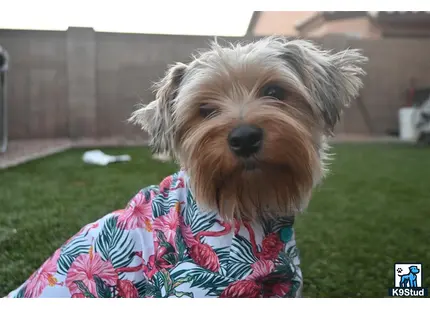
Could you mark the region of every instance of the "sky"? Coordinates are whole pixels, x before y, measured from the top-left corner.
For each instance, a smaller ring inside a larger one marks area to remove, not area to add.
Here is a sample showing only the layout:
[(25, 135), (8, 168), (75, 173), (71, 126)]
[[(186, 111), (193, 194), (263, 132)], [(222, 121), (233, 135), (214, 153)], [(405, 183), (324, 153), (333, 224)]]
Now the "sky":
[(396, 1), (388, 0), (365, 0), (355, 1), (333, 0), (304, 0), (296, 1), (274, 0), (130, 0), (0, 0), (0, 28), (19, 29), (66, 30), (69, 26), (86, 27), (93, 27), (95, 31), (110, 32), (153, 33), (224, 36), (242, 36), (246, 33), (253, 11), (279, 11), (283, 10), (300, 11), (364, 10), (368, 11), (389, 10), (422, 10), (429, 7), (429, 0)]
[[(240, 36), (245, 35), (253, 10), (244, 8), (238, 9), (231, 9), (225, 5), (217, 4), (216, 0), (193, 2), (158, 0), (125, 0), (107, 1), (85, 0), (0, 0), (0, 28), (15, 29), (65, 30), (70, 26), (92, 27), (97, 31), (109, 32), (154, 33), (199, 35)], [(203, 3), (215, 5), (205, 7)]]

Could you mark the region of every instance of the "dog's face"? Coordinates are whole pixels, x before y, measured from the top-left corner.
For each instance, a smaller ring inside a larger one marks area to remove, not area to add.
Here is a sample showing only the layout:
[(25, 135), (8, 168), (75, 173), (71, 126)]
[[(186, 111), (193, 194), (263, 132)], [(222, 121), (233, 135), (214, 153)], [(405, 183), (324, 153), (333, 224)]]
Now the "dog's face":
[(333, 55), (320, 50), (309, 42), (298, 40), (288, 42), (280, 38), (271, 37), (250, 44), (224, 47), (214, 44), (211, 49), (198, 55), (191, 63), (172, 66), (165, 77), (156, 85), (157, 93), (154, 101), (134, 112), (130, 120), (140, 124), (149, 134), (155, 153), (171, 153), (189, 174), (194, 196), (199, 205), (212, 209), (217, 209), (226, 219), (239, 218), (251, 220), (261, 216), (293, 215), (307, 205), (312, 189), (321, 179), (325, 170), (325, 137), (331, 133), (338, 120), (343, 107), (356, 96), (361, 85), (360, 75), (364, 73), (358, 66), (367, 59), (353, 49)]
[(419, 272), (419, 270), (417, 266), (410, 266), (409, 268), (411, 273), (416, 274), (420, 273)]

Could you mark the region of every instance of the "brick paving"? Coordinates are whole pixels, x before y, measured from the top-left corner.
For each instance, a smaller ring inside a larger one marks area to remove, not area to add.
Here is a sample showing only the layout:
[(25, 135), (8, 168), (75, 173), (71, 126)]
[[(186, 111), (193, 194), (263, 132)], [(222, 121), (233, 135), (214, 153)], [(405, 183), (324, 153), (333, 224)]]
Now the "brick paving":
[(71, 142), (67, 139), (54, 139), (50, 140), (21, 140), (9, 141), (7, 151), (4, 153), (0, 153), (0, 169), (2, 169), (14, 166), (36, 159), (40, 158), (59, 152), (63, 151), (71, 147)]
[(133, 140), (113, 137), (112, 138), (102, 139), (83, 139), (72, 141), (69, 139), (55, 139), (33, 140), (13, 140), (9, 142), (7, 151), (4, 153), (0, 153), (0, 169), (3, 169), (25, 163), (29, 161), (47, 156), (64, 151), (73, 147), (78, 148), (108, 147), (131, 146), (143, 146), (147, 144), (144, 139), (137, 139)]

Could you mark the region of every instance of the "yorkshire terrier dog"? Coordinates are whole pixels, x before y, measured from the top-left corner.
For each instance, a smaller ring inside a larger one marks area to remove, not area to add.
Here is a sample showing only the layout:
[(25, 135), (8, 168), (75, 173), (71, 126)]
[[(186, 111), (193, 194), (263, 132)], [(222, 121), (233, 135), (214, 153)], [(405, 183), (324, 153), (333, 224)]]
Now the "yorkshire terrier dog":
[(359, 65), (366, 59), (355, 50), (348, 50), (332, 55), (305, 41), (287, 41), (281, 38), (270, 37), (252, 44), (224, 48), (214, 43), (211, 50), (200, 54), (188, 65), (179, 63), (171, 67), (164, 79), (158, 84), (156, 100), (134, 112), (131, 120), (141, 125), (150, 134), (151, 144), (155, 153), (168, 154), (175, 158), (188, 173), (195, 198), (199, 205), (217, 210), (226, 219), (240, 218), (250, 220), (265, 217), (293, 214), (307, 206), (313, 187), (320, 182), (326, 170), (326, 137), (331, 135), (342, 111), (357, 94), (362, 84), (360, 78), (363, 72)]
[(252, 43), (222, 46), (214, 42), (209, 50), (199, 53), (188, 64), (178, 63), (170, 67), (165, 77), (157, 84), (155, 100), (138, 108), (129, 119), (149, 133), (150, 143), (155, 155), (175, 159), (181, 167), (180, 171), (162, 181), (160, 185), (144, 188), (130, 201), (125, 209), (116, 211), (85, 227), (54, 253), (30, 279), (8, 296), (15, 297), (290, 297), (300, 297), (303, 283), (293, 228), (294, 217), (307, 207), (314, 187), (321, 182), (327, 170), (328, 149), (327, 138), (332, 135), (343, 109), (356, 97), (361, 86), (362, 65), (367, 59), (356, 50), (347, 50), (337, 53), (322, 50), (308, 41), (269, 37)]

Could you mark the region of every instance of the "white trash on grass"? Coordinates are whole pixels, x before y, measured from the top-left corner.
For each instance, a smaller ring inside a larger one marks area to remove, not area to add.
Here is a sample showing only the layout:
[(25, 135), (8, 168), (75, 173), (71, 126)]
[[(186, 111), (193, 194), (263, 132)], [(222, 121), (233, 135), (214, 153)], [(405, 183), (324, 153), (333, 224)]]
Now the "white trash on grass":
[(90, 164), (105, 166), (111, 163), (120, 162), (130, 161), (131, 157), (128, 154), (115, 156), (113, 155), (108, 155), (104, 153), (100, 150), (91, 150), (84, 153), (82, 158), (85, 163)]

